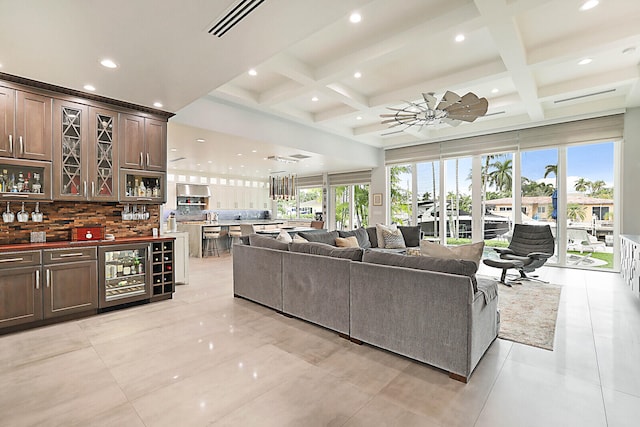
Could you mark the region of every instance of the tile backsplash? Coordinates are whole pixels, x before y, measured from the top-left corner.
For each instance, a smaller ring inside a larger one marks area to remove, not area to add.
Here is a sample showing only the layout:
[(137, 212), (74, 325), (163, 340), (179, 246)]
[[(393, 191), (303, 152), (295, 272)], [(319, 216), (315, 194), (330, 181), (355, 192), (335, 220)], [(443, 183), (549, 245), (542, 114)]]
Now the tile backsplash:
[[(47, 242), (71, 240), (71, 230), (77, 227), (106, 226), (106, 233), (113, 234), (116, 238), (144, 236), (152, 236), (152, 229), (159, 226), (159, 205), (146, 205), (150, 216), (148, 220), (130, 221), (123, 221), (121, 215), (125, 205), (120, 203), (72, 202), (64, 202), (44, 203), (40, 202), (39, 209), (43, 214), (43, 222), (19, 222), (5, 223), (0, 219), (0, 244), (30, 243), (31, 232), (45, 232)], [(35, 202), (26, 202), (24, 210), (30, 213), (35, 209)], [(21, 209), (21, 203), (11, 203), (11, 210), (14, 214)], [(2, 211), (6, 211), (6, 205), (2, 205)]]

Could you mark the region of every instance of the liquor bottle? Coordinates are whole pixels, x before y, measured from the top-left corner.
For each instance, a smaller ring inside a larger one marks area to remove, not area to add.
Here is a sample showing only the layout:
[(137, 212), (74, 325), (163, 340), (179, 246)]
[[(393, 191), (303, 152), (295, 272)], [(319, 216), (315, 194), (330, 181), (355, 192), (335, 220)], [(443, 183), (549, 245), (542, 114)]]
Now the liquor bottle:
[(138, 178), (135, 178), (134, 182), (135, 181), (132, 194), (130, 195), (133, 196), (138, 196), (139, 194), (139, 182)]
[(138, 267), (138, 274), (143, 274), (144, 272), (144, 263), (139, 261), (137, 262), (139, 262)]
[(31, 172), (28, 172), (27, 177), (25, 177), (23, 185), (23, 192), (30, 192), (31, 190), (31, 183), (30, 185), (31, 177)]
[(123, 268), (123, 275), (127, 276), (131, 274), (132, 273), (131, 268), (131, 261), (129, 257), (127, 257), (126, 259), (125, 257)]
[(3, 169), (1, 177), (2, 185), (2, 192), (10, 192), (9, 179), (9, 177), (6, 169)]
[(153, 197), (159, 197), (159, 181), (160, 180), (156, 179), (155, 186), (153, 187), (152, 196)]
[(0, 173), (0, 192), (6, 192), (6, 183), (4, 175), (1, 175)]
[(33, 193), (40, 193), (41, 191), (40, 174), (38, 173), (34, 173), (34, 181), (31, 187), (32, 194)]
[(16, 184), (14, 172), (11, 175), (9, 184), (11, 193), (12, 192), (18, 192), (18, 188)]
[(140, 197), (146, 197), (146, 190), (145, 185), (143, 180), (140, 180), (140, 183), (138, 189), (137, 196)]
[(17, 192), (22, 192), (24, 187), (24, 176), (22, 171), (19, 171), (18, 175), (17, 188)]
[(122, 258), (118, 258), (117, 263), (117, 276), (119, 277), (123, 276), (124, 266)]

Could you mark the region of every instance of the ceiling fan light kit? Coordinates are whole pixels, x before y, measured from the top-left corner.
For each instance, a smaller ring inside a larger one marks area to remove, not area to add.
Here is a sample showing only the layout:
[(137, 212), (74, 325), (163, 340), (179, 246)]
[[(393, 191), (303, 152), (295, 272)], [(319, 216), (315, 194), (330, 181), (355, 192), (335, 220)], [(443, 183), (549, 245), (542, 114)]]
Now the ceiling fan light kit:
[(473, 122), (479, 117), (483, 116), (487, 113), (488, 105), (486, 98), (480, 98), (473, 93), (469, 92), (462, 97), (451, 91), (447, 91), (438, 104), (434, 92), (422, 93), (424, 102), (415, 102), (405, 101), (408, 105), (402, 108), (386, 107), (396, 113), (385, 114), (381, 114), (382, 124), (388, 124), (390, 128), (398, 126), (406, 126), (403, 130), (413, 126), (419, 126), (420, 130), (427, 125), (433, 125), (444, 123), (454, 126), (458, 126), (461, 122)]

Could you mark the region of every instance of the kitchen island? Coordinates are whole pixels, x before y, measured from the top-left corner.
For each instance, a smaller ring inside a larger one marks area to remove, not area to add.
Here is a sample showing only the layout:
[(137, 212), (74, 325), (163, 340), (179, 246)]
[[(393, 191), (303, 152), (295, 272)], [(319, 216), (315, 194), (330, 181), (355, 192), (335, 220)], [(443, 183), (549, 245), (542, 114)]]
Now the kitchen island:
[[(252, 225), (256, 231), (261, 231), (278, 228), (286, 222), (285, 220), (276, 220), (255, 219), (251, 220), (230, 220), (208, 221), (186, 221), (177, 223), (177, 230), (189, 233), (189, 256), (194, 257), (201, 258), (203, 253), (203, 227), (210, 226), (220, 226), (222, 230), (221, 236), (226, 236), (228, 231), (229, 226), (238, 225)], [(225, 241), (224, 248), (228, 248)], [(227, 239), (221, 238), (221, 242)]]

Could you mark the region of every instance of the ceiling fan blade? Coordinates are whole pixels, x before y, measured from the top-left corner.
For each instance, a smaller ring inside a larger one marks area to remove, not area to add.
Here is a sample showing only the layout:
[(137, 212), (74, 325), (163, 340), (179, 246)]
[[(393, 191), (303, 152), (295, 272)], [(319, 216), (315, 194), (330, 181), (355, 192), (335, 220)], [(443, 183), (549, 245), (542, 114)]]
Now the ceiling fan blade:
[(442, 122), (454, 127), (456, 127), (462, 123), (462, 121), (449, 118), (446, 118), (442, 119)]
[(428, 92), (430, 93), (422, 93), (423, 98), (428, 108), (428, 109), (433, 110), (435, 109), (437, 101), (436, 97), (435, 97), (433, 92)]
[(400, 113), (392, 114), (380, 114), (380, 117), (412, 117), (416, 115), (415, 113), (408, 113), (410, 112), (404, 113), (405, 114), (398, 112)]
[(460, 102), (461, 98), (460, 96), (453, 92), (449, 91), (447, 91), (444, 95), (440, 103), (438, 104), (437, 109), (442, 110), (443, 110), (452, 105), (456, 103)]
[(488, 107), (488, 103), (485, 98), (477, 99), (476, 95), (470, 94), (474, 96), (465, 98), (468, 102), (453, 105), (447, 108), (448, 117), (469, 122), (473, 121), (477, 118), (486, 114)]

